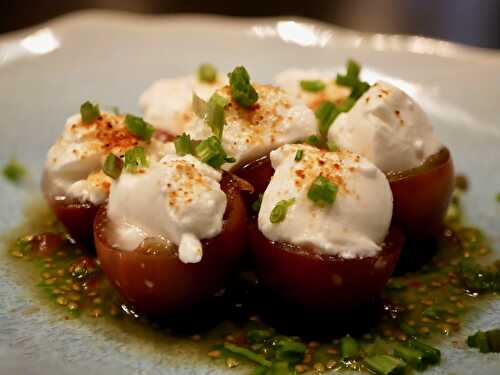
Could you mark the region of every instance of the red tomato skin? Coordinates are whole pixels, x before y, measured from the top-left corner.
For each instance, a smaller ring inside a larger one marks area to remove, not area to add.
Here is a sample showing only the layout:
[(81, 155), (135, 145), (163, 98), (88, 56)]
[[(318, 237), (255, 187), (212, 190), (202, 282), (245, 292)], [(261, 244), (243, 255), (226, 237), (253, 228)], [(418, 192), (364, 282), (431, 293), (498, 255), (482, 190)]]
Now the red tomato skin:
[(93, 225), (94, 219), (99, 208), (99, 205), (95, 205), (89, 202), (81, 202), (59, 195), (53, 195), (51, 187), (51, 181), (45, 171), (42, 178), (42, 191), (49, 206), (57, 218), (64, 226), (72, 238), (76, 241), (88, 247), (93, 248)]
[(94, 236), (97, 253), (101, 266), (112, 284), (133, 307), (136, 312), (155, 317), (162, 317), (188, 310), (208, 299), (221, 289), (232, 274), (237, 272), (239, 264), (245, 252), (246, 223), (246, 210), (236, 182), (226, 173), (220, 183), (228, 198), (222, 233), (212, 239), (202, 241), (203, 247), (203, 257), (199, 263), (186, 264), (180, 261), (177, 255), (165, 252), (152, 254), (139, 251), (121, 251), (110, 246), (104, 233), (107, 221), (105, 205), (99, 210), (94, 223)]
[(391, 228), (381, 252), (375, 256), (362, 258), (346, 259), (337, 256), (321, 255), (313, 249), (307, 249), (294, 245), (270, 241), (261, 233), (255, 221), (249, 225), (249, 237), (252, 251), (256, 264), (258, 276), (263, 284), (279, 297), (306, 310), (324, 313), (346, 311), (370, 303), (378, 297), (389, 279), (397, 263), (405, 238), (397, 228)]
[(437, 165), (431, 166), (418, 173), (400, 177), (388, 177), (394, 200), (394, 206), (393, 223), (402, 229), (408, 239), (420, 241), (432, 239), (443, 229), (443, 220), (450, 202), (454, 186), (454, 169), (451, 155), (447, 149), (444, 152), (444, 157)]

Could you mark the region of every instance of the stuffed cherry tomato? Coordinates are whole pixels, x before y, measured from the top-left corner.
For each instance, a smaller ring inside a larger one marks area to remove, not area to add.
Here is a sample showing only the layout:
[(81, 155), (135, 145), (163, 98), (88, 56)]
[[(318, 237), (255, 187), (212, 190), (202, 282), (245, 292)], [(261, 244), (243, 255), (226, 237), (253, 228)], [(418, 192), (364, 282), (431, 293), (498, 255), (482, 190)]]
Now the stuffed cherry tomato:
[(227, 173), (223, 173), (203, 163), (191, 155), (179, 156), (168, 153), (161, 161), (135, 173), (125, 172), (113, 183), (107, 206), (100, 209), (94, 224), (94, 235), (97, 254), (104, 271), (113, 285), (138, 312), (157, 317), (184, 311), (208, 299), (221, 289), (230, 276), (237, 271), (239, 262), (245, 251), (246, 221), (246, 212), (237, 181)]
[[(201, 89), (208, 87), (206, 83), (194, 85), (190, 79), (189, 95), (182, 95), (184, 112), (178, 113), (166, 105), (157, 108), (157, 103), (167, 103), (170, 93), (174, 91), (172, 85), (182, 78), (157, 82), (142, 96), (141, 103), (149, 120), (164, 132), (179, 136), (185, 133), (193, 140), (197, 141), (206, 139), (215, 134), (214, 129), (221, 128), (220, 142), (228, 157), (228, 161), (221, 168), (227, 171), (233, 171), (250, 162), (265, 156), (272, 150), (284, 144), (298, 142), (318, 133), (314, 112), (303, 103), (280, 88), (270, 85), (250, 84), (248, 73), (243, 67), (238, 67), (230, 74), (234, 79), (244, 81), (254, 90), (251, 98), (243, 99), (233, 92), (233, 83), (219, 87), (211, 85), (211, 90)], [(160, 113), (159, 108), (163, 110), (162, 115), (156, 118), (153, 113)], [(192, 91), (198, 95), (193, 98)], [(215, 117), (209, 114), (218, 113)], [(239, 84), (236, 83), (236, 92)]]
[[(154, 130), (140, 119), (129, 115), (127, 117), (101, 112), (97, 106), (87, 102), (82, 107), (80, 114), (70, 117), (67, 121), (62, 135), (49, 150), (42, 179), (42, 189), (48, 203), (58, 218), (75, 240), (89, 244), (93, 244), (92, 227), (93, 221), (99, 206), (106, 200), (112, 179), (104, 173), (102, 169), (104, 161), (110, 153), (123, 158), (127, 151), (139, 147), (143, 148), (148, 156), (153, 159), (162, 154), (163, 144), (153, 140), (149, 142), (150, 134), (142, 134), (137, 127), (137, 123), (149, 132)], [(131, 127), (135, 133), (128, 129)]]
[(332, 311), (349, 310), (372, 301), (378, 296), (391, 275), (397, 262), (404, 239), (398, 230), (390, 228), (392, 213), (392, 194), (386, 177), (380, 170), (365, 158), (347, 151), (329, 152), (305, 145), (286, 145), (270, 153), (270, 158), (274, 173), (263, 195), (258, 218), (249, 228), (250, 242), (260, 280), (275, 293), (289, 301), (313, 311)]
[(401, 90), (387, 83), (377, 82), (364, 93), (347, 113), (340, 114), (329, 128), (328, 139), (338, 146), (358, 153), (370, 160), (389, 177), (394, 196), (394, 218), (408, 236), (418, 240), (431, 239), (439, 230), (450, 199), (454, 180), (451, 156), (434, 133), (432, 125), (420, 106)]

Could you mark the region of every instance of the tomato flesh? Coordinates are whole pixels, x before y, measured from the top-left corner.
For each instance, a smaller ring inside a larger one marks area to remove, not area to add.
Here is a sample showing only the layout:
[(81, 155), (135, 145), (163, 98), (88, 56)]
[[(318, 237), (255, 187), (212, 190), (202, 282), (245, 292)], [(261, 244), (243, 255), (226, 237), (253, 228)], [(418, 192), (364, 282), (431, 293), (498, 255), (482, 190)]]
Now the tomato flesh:
[(249, 237), (252, 251), (256, 264), (258, 276), (262, 283), (274, 293), (288, 302), (300, 306), (306, 310), (323, 312), (330, 311), (346, 311), (371, 302), (378, 297), (391, 275), (397, 263), (404, 240), (402, 233), (397, 228), (392, 228), (387, 236), (382, 249), (377, 255), (370, 257), (347, 259), (341, 257), (321, 254), (317, 250), (286, 243), (271, 241), (262, 234), (255, 220), (249, 225)]
[(246, 209), (240, 194), (237, 182), (228, 174), (224, 174), (220, 185), (227, 197), (227, 203), (222, 232), (214, 238), (202, 241), (203, 255), (201, 262), (186, 264), (181, 262), (175, 252), (164, 250), (142, 248), (131, 251), (122, 251), (111, 246), (107, 240), (106, 232), (108, 222), (105, 205), (99, 209), (94, 225), (94, 236), (97, 254), (101, 266), (113, 285), (134, 308), (138, 312), (155, 317), (160, 317), (188, 310), (208, 299), (221, 289), (232, 274), (237, 271), (239, 263), (245, 251), (246, 221)]

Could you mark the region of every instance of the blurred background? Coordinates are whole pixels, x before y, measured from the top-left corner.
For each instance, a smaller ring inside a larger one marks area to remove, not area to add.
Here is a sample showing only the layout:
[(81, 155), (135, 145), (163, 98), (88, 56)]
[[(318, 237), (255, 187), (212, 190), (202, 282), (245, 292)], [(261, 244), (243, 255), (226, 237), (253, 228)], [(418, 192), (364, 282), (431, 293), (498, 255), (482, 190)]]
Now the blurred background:
[(112, 9), (142, 13), (170, 14), (175, 13), (208, 13), (237, 16), (277, 16), (296, 15), (308, 17), (363, 31), (425, 35), (472, 45), (491, 48), (500, 48), (500, 0), (328, 0), (298, 0), (274, 1), (248, 0), (244, 1), (210, 0), (201, 1), (185, 0), (0, 0), (0, 33), (6, 32), (33, 25), (72, 11), (91, 8)]

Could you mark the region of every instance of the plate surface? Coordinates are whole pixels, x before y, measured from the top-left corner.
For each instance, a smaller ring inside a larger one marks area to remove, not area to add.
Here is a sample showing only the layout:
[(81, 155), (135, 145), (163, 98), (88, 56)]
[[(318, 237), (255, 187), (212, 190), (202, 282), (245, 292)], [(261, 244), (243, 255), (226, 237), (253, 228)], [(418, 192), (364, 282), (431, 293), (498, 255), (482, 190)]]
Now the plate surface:
[[(441, 139), (452, 150), (457, 170), (469, 176), (471, 188), (465, 197), (465, 209), (470, 221), (484, 229), (496, 248), (500, 250), (500, 204), (495, 203), (495, 194), (500, 191), (500, 53), (418, 37), (358, 33), (301, 19), (253, 19), (247, 20), (200, 16), (137, 16), (106, 12), (84, 12), (67, 16), (36, 28), (0, 37), (0, 160), (2, 164), (14, 155), (30, 169), (31, 182), (21, 189), (0, 178), (0, 233), (21, 221), (24, 202), (36, 191), (47, 149), (59, 134), (67, 117), (78, 111), (79, 105), (86, 99), (138, 113), (137, 100), (141, 92), (157, 78), (191, 73), (201, 62), (210, 61), (226, 72), (236, 65), (244, 64), (256, 81), (269, 82), (278, 71), (288, 67), (341, 68), (349, 56), (362, 62), (364, 79), (371, 81), (381, 78), (398, 85), (420, 102), (431, 118)], [(88, 374), (123, 373), (199, 374), (236, 373), (209, 363), (189, 360), (192, 353), (172, 345), (165, 351), (155, 350), (146, 338), (111, 327), (57, 319), (52, 312), (43, 308), (29, 314), (24, 314), (37, 303), (28, 289), (15, 283), (12, 269), (0, 258), (0, 374)], [(500, 354), (480, 355), (464, 346), (462, 335), (442, 346), (444, 359), (442, 366), (430, 369), (428, 374), (498, 374), (500, 370)], [(477, 317), (464, 325), (463, 336), (480, 328), (500, 327), (500, 300), (481, 309)]]

